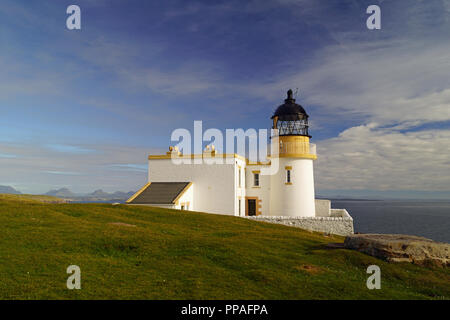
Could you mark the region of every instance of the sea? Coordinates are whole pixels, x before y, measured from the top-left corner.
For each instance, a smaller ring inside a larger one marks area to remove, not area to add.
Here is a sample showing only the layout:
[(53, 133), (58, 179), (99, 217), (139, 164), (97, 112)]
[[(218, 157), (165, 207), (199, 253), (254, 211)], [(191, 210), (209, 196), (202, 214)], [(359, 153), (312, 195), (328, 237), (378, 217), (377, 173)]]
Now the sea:
[(425, 237), (437, 241), (450, 243), (450, 200), (446, 201), (426, 200), (421, 201), (416, 200), (332, 200), (332, 208), (345, 208), (354, 219), (354, 226), (355, 232), (368, 233), (390, 233), (414, 235)]

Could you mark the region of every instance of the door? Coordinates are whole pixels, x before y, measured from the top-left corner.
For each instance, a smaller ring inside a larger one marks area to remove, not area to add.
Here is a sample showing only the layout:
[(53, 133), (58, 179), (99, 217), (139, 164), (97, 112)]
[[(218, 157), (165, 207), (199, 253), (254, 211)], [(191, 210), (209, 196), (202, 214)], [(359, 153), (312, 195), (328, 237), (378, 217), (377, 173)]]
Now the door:
[(248, 216), (255, 216), (256, 214), (256, 199), (250, 199), (246, 200), (248, 201), (247, 206), (248, 204)]

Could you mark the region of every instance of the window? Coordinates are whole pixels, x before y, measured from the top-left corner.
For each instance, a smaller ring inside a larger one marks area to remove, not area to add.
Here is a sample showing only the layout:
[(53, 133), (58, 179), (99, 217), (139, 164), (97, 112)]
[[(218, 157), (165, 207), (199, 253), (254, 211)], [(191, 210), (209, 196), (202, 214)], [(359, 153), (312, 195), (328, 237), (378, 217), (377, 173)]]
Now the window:
[(244, 167), (244, 188), (247, 188), (247, 180), (246, 177), (247, 171)]
[(238, 212), (240, 216), (241, 214), (241, 199), (239, 199), (238, 202)]
[(241, 188), (241, 169), (239, 166), (238, 175), (238, 187)]
[(286, 171), (286, 183), (291, 183), (291, 170), (289, 169), (287, 170)]
[(254, 186), (259, 186), (260, 184), (259, 177), (259, 173), (254, 173)]

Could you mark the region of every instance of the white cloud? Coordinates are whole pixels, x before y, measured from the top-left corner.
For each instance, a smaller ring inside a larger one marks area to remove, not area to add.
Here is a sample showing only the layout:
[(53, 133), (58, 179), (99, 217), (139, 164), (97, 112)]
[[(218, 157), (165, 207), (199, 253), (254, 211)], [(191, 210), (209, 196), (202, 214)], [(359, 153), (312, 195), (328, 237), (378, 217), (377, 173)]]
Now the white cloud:
[(322, 141), (318, 145), (318, 159), (316, 165), (316, 188), (321, 189), (361, 189), (384, 190), (423, 190), (450, 191), (450, 130), (430, 130), (410, 132), (400, 132), (389, 129), (376, 128), (370, 125), (362, 125), (344, 130), (338, 137)]
[(45, 173), (60, 175), (72, 175), (70, 176), (74, 175), (77, 176), (75, 175), (79, 175), (82, 174), (77, 172), (63, 171), (45, 171)]
[[(307, 108), (313, 106), (319, 109), (321, 114), (327, 114), (320, 126), (340, 127), (336, 119), (349, 119), (363, 124), (346, 129), (336, 137), (317, 142), (319, 158), (316, 164), (316, 185), (318, 189), (422, 190), (450, 191), (450, 132), (448, 124), (450, 120), (450, 44), (446, 43), (427, 45), (427, 41), (416, 43), (393, 40), (384, 40), (368, 43), (330, 45), (316, 54), (310, 66), (305, 70), (300, 63), (292, 68), (293, 72), (265, 85), (251, 85), (250, 90), (256, 95), (271, 99), (289, 87), (299, 87), (302, 94), (300, 101)], [(433, 127), (433, 130), (419, 130), (420, 126)]]
[(8, 154), (0, 153), (0, 158), (16, 158), (17, 156), (12, 154)]
[(88, 149), (77, 146), (72, 145), (56, 144), (50, 144), (46, 145), (46, 147), (54, 151), (66, 153), (81, 154), (83, 154), (95, 152), (96, 151), (92, 149)]
[(284, 89), (291, 87), (300, 87), (301, 101), (308, 105), (314, 105), (330, 113), (344, 113), (351, 117), (365, 118), (369, 122), (376, 122), (382, 125), (393, 125), (416, 126), (424, 123), (450, 120), (450, 44), (437, 45), (431, 48), (399, 42), (384, 41), (376, 43), (357, 45), (350, 44), (344, 47), (332, 45), (317, 53), (311, 66), (305, 71), (299, 63), (291, 75), (282, 75), (280, 79), (262, 86), (253, 84), (250, 89), (254, 94), (271, 99)]

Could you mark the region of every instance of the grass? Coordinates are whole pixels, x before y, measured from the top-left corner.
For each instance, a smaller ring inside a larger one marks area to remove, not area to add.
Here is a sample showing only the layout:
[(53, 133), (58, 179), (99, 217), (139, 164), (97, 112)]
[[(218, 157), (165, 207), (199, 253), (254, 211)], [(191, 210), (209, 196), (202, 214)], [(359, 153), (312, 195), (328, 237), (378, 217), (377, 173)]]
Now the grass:
[(44, 195), (40, 195), (20, 194), (0, 194), (0, 201), (6, 201), (10, 200), (15, 201), (29, 202), (33, 202), (56, 203), (62, 203), (66, 202), (64, 200), (57, 197)]
[[(295, 228), (252, 221), (236, 217), (135, 206), (100, 204), (50, 204), (28, 199), (24, 201), (22, 196), (0, 196), (0, 299), (450, 299), (450, 270), (443, 268), (427, 268), (409, 264), (390, 264), (358, 252), (344, 249), (327, 249), (328, 242), (343, 242), (343, 237), (329, 237)], [(366, 268), (373, 264), (381, 266), (382, 290), (368, 290)], [(68, 290), (66, 268), (73, 263), (81, 268), (81, 290)]]

